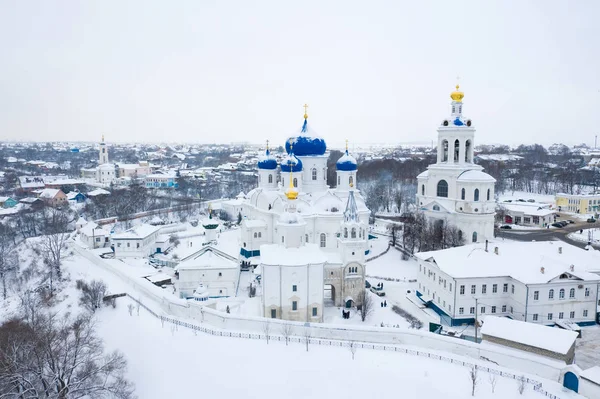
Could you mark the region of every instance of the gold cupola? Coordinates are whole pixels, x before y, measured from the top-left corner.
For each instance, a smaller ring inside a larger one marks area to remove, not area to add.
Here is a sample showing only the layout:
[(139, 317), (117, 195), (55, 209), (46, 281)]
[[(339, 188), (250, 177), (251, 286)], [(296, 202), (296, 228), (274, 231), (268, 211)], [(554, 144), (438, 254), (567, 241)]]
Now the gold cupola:
[(459, 90), (459, 86), (457, 83), (456, 88), (456, 90), (451, 93), (450, 96), (452, 100), (458, 102), (462, 102), (462, 100), (464, 97), (464, 93)]

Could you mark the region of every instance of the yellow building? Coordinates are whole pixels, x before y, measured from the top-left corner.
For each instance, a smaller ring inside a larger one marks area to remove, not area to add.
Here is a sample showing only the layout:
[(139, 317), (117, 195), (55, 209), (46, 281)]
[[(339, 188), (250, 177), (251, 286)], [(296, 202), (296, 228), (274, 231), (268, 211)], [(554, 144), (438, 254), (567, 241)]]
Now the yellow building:
[(558, 193), (556, 196), (556, 206), (559, 211), (563, 211), (586, 214), (587, 213), (597, 213), (600, 209), (600, 193), (592, 194), (572, 194)]

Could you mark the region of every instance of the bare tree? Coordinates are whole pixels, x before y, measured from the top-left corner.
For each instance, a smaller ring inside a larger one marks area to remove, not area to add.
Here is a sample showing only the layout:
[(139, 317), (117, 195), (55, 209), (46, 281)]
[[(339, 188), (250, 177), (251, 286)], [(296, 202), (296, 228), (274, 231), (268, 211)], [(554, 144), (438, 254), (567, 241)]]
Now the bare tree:
[(374, 303), (371, 297), (366, 290), (362, 290), (358, 296), (359, 309), (361, 320), (364, 322), (367, 318), (374, 310)]
[(130, 303), (131, 304), (128, 304), (127, 308), (130, 315), (131, 316), (132, 316), (134, 308), (134, 305)]
[(107, 293), (107, 288), (106, 284), (102, 281), (96, 280), (92, 280), (90, 284), (88, 284), (82, 280), (78, 280), (77, 283), (81, 288), (80, 304), (89, 311), (93, 313), (102, 306), (103, 300)]
[(18, 258), (16, 250), (15, 252), (14, 236), (15, 232), (10, 232), (4, 225), (0, 225), (0, 278), (2, 285), (2, 296), (5, 301), (7, 297), (7, 282), (18, 268)]
[(526, 385), (526, 378), (523, 376), (522, 376), (517, 379), (518, 387), (518, 393), (522, 395), (525, 389)]
[(473, 397), (475, 394), (476, 387), (479, 379), (478, 378), (478, 371), (476, 367), (477, 366), (473, 366), (470, 371), (469, 374), (469, 378), (472, 384), (472, 391), (471, 393)]
[(354, 341), (350, 341), (348, 347), (352, 355), (352, 360), (354, 360), (355, 356), (355, 354), (358, 348), (358, 344)]
[(495, 388), (497, 383), (497, 378), (496, 374), (492, 373), (490, 373), (488, 378), (491, 386), (491, 390), (493, 394), (495, 392)]
[(66, 213), (52, 208), (45, 216), (44, 235), (41, 242), (44, 260), (49, 269), (51, 296), (52, 294), (54, 278), (60, 280), (62, 276), (61, 263), (64, 252), (66, 249), (66, 243), (69, 236), (68, 230), (69, 218)]
[(310, 327), (305, 327), (303, 331), (303, 335), (302, 339), (306, 346), (306, 350), (308, 353), (309, 349), (309, 347), (311, 336), (312, 338), (312, 333), (310, 329)]
[(268, 322), (264, 322), (262, 326), (263, 330), (264, 334), (265, 333), (267, 345), (269, 342), (271, 327), (271, 323), (267, 321)]
[(287, 347), (290, 338), (293, 334), (293, 326), (291, 323), (287, 323), (282, 324), (281, 329), (282, 336), (284, 337), (286, 345)]
[(123, 378), (126, 370), (126, 362), (123, 356), (117, 352), (105, 354), (101, 340), (94, 333), (94, 326), (89, 316), (81, 316), (73, 319), (68, 314), (64, 317), (48, 314), (40, 314), (32, 324), (24, 319), (14, 319), (0, 325), (0, 383), (0, 392), (5, 392), (7, 397), (30, 398), (54, 398), (58, 399), (81, 398), (99, 399), (109, 397), (125, 399), (133, 398), (133, 385)]

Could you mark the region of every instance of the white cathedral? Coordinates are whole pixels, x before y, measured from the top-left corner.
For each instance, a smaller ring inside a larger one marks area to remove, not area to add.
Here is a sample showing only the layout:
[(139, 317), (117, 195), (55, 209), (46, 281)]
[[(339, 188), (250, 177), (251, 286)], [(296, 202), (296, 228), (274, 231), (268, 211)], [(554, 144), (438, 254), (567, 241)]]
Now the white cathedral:
[(326, 185), (327, 165), (326, 143), (309, 127), (306, 113), (301, 131), (286, 142), (287, 155), (279, 164), (267, 147), (258, 164), (258, 187), (248, 193), (242, 207), (241, 256), (249, 264), (260, 258), (262, 294), (262, 311), (264, 317), (310, 322), (322, 322), (324, 306), (327, 301), (324, 294), (325, 290), (331, 293), (331, 305), (340, 306), (360, 305), (360, 295), (365, 289), (365, 258), (368, 253), (368, 222), (369, 212), (362, 197), (356, 187), (357, 162), (347, 151), (337, 162), (337, 188), (331, 188)]
[(444, 119), (438, 129), (437, 162), (428, 166), (428, 169), (417, 176), (417, 207), (430, 220), (440, 221), (456, 226), (460, 231), (466, 243), (483, 241), (493, 238), (495, 210), (494, 189), (495, 178), (483, 172), (482, 167), (473, 163), (474, 134), (475, 130), (471, 120), (462, 117), (464, 93), (456, 85), (456, 91), (451, 93), (451, 114), (449, 118)]

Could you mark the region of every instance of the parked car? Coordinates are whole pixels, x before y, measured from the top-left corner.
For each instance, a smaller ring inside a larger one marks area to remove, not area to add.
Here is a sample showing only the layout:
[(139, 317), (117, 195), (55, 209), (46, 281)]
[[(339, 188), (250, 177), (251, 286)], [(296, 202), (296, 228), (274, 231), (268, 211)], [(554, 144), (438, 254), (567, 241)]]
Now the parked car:
[(509, 225), (505, 225), (507, 224), (500, 226), (500, 229), (511, 229), (513, 228)]
[(559, 222), (555, 222), (557, 223), (553, 223), (552, 226), (557, 228), (561, 228), (564, 226)]
[(592, 216), (591, 218), (588, 218), (587, 221), (589, 223), (594, 223), (596, 222), (596, 218), (595, 220)]
[(365, 280), (365, 288), (369, 289), (370, 287), (371, 289), (371, 284), (367, 281), (369, 280)]
[(575, 222), (572, 220), (568, 220), (566, 221), (570, 224), (574, 224)]
[(535, 199), (528, 199), (527, 202), (531, 203), (535, 203)]
[(370, 291), (375, 294), (381, 297), (385, 296), (385, 291), (383, 289), (377, 290), (375, 287), (371, 286)]

